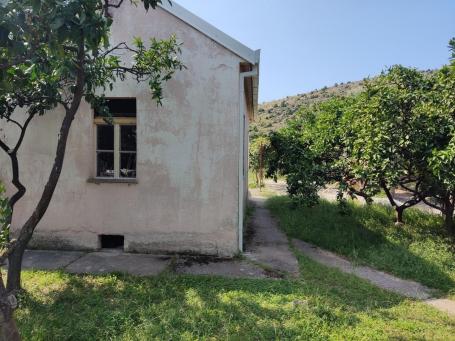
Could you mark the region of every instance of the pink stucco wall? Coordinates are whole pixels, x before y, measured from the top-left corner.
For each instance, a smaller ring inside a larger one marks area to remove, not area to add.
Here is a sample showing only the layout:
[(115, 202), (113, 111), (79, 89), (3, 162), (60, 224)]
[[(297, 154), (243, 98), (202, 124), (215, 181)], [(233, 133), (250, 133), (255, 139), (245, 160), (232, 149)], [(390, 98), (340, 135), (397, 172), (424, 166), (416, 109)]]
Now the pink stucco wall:
[[(146, 13), (139, 7), (125, 5), (114, 13), (115, 21), (112, 42), (131, 41), (134, 36), (165, 38), (175, 33), (184, 44), (182, 58), (188, 69), (177, 73), (165, 87), (163, 107), (159, 107), (152, 101), (148, 87), (131, 80), (120, 84), (107, 96), (136, 97), (138, 106), (137, 121), (138, 136), (138, 184), (91, 184), (86, 181), (95, 175), (95, 129), (92, 110), (86, 103), (82, 104), (72, 128), (62, 175), (49, 209), (36, 231), (33, 246), (51, 248), (94, 249), (99, 247), (98, 234), (121, 234), (125, 236), (125, 250), (136, 252), (194, 252), (227, 256), (234, 255), (238, 250), (238, 222), (240, 135), (239, 112), (240, 105), (239, 68), (240, 58), (162, 9)], [(20, 154), (21, 176), (28, 189), (27, 195), (17, 207), (14, 217), (13, 228), (19, 227), (31, 213), (40, 196), (53, 160), (62, 113), (57, 110), (37, 119), (30, 131)], [(0, 154), (0, 178), (7, 183), (10, 177), (8, 160)], [(11, 127), (3, 127), (10, 139), (14, 134)]]

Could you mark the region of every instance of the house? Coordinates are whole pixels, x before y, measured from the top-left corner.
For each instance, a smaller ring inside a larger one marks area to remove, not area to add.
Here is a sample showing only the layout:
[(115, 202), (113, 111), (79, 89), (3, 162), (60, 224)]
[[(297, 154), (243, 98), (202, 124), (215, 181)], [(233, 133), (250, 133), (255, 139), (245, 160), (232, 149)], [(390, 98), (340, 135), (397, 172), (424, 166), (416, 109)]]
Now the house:
[[(122, 248), (127, 252), (153, 253), (174, 252), (232, 256), (242, 250), (244, 209), (247, 196), (247, 163), (248, 123), (257, 109), (258, 89), (259, 51), (253, 51), (173, 2), (172, 6), (165, 1), (158, 9), (147, 13), (140, 7), (126, 3), (118, 9), (111, 10), (115, 23), (112, 28), (112, 43), (131, 41), (138, 35), (146, 41), (151, 37), (167, 38), (174, 33), (183, 44), (181, 58), (187, 69), (177, 72), (165, 86), (163, 106), (159, 107), (152, 99), (148, 85), (126, 80), (106, 94), (115, 125), (107, 125), (86, 103), (82, 103), (71, 130), (62, 175), (48, 210), (36, 230), (30, 247), (50, 249), (95, 250), (103, 248)], [(54, 158), (58, 131), (64, 112), (57, 109), (37, 119), (30, 128), (20, 154), (21, 178), (27, 188), (27, 194), (16, 207), (12, 229), (20, 227), (31, 213), (40, 197)], [(0, 153), (0, 178), (7, 186), (10, 180), (9, 161)]]

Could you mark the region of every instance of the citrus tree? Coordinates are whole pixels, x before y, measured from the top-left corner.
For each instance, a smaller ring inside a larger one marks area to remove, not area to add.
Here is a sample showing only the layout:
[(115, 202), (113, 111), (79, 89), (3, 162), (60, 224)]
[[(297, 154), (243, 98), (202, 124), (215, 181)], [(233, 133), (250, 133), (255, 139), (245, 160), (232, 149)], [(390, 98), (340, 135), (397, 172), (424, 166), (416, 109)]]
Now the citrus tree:
[[(341, 182), (346, 175), (345, 166), (341, 161), (344, 153), (342, 138), (344, 133), (340, 128), (340, 122), (345, 112), (354, 103), (352, 98), (335, 98), (328, 101), (310, 106), (301, 110), (294, 119), (288, 121), (285, 127), (279, 131), (271, 134), (270, 139), (270, 149), (268, 157), (268, 175), (273, 177), (280, 173), (286, 177), (289, 195), (299, 204), (310, 206), (318, 202), (318, 191), (331, 182)], [(353, 192), (357, 192), (353, 186), (348, 186)]]
[[(392, 194), (392, 189), (399, 188), (411, 188), (420, 191), (423, 184), (421, 164), (436, 137), (428, 131), (433, 128), (435, 122), (429, 120), (427, 114), (417, 110), (426, 99), (432, 86), (432, 78), (416, 70), (398, 66), (394, 66), (375, 79), (366, 83), (366, 89), (357, 99), (352, 109), (343, 119), (345, 154), (348, 161), (350, 172), (357, 178), (363, 179), (365, 185), (364, 189), (371, 196), (383, 190), (396, 212), (396, 223), (403, 223), (403, 212), (421, 201), (419, 195), (413, 195), (403, 202), (398, 202)], [(428, 130), (427, 134), (421, 133)]]
[[(336, 98), (305, 108), (281, 130), (271, 136), (271, 148), (268, 172), (273, 175), (279, 172), (287, 177), (289, 194), (299, 202), (308, 205), (316, 204), (318, 200), (317, 191), (330, 182), (336, 182), (339, 186), (339, 199), (343, 199), (346, 193), (352, 197), (361, 196), (370, 204), (373, 196), (383, 190), (396, 212), (396, 224), (403, 224), (405, 210), (422, 202), (441, 211), (445, 218), (445, 227), (450, 234), (455, 235), (454, 216), (455, 202), (455, 62), (452, 58), (451, 63), (436, 72), (424, 73), (415, 69), (398, 66), (391, 67), (373, 80), (367, 80), (365, 90), (356, 97), (340, 99)], [(410, 194), (398, 200), (393, 193), (393, 189), (401, 189)], [(455, 55), (455, 40), (451, 40), (451, 48)]]
[[(59, 131), (48, 131), (57, 141), (54, 160), (41, 196), (33, 212), (19, 229), (17, 238), (7, 238), (0, 255), (0, 263), (9, 260), (8, 276), (6, 286), (0, 276), (1, 340), (20, 339), (12, 317), (15, 306), (13, 296), (20, 287), (20, 276), (23, 253), (38, 224), (46, 212), (61, 174), (69, 132), (82, 100), (86, 101), (100, 112), (107, 112), (102, 91), (107, 88), (113, 88), (117, 82), (128, 78), (149, 84), (152, 98), (160, 105), (163, 96), (161, 84), (171, 78), (174, 72), (183, 68), (183, 63), (179, 60), (180, 48), (175, 36), (163, 41), (152, 38), (145, 42), (138, 38), (131, 42), (122, 42), (114, 46), (110, 45), (110, 32), (113, 22), (110, 11), (121, 6), (124, 0), (1, 0), (0, 5), (0, 120), (6, 129), (15, 129), (17, 140), (8, 142), (0, 136), (0, 149), (9, 157), (12, 177), (12, 186), (15, 190), (8, 199), (8, 210), (1, 234), (7, 233), (17, 202), (23, 198), (26, 189), (21, 180), (18, 154), (30, 125), (56, 107), (64, 109), (64, 116)], [(132, 1), (137, 5), (141, 4), (145, 10), (156, 7), (162, 0)], [(119, 52), (130, 54), (135, 62), (126, 65), (118, 56)], [(26, 114), (24, 119), (17, 115), (19, 109)]]

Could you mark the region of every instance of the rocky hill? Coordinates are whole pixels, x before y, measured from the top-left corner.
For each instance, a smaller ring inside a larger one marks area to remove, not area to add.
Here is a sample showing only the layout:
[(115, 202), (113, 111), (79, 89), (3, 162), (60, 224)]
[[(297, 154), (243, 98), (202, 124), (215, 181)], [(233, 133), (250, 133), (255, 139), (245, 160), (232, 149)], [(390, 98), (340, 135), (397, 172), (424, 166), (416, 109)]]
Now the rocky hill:
[(357, 82), (352, 82), (337, 84), (331, 87), (327, 87), (304, 94), (300, 94), (295, 96), (289, 96), (283, 99), (259, 104), (259, 111), (255, 119), (255, 122), (250, 125), (250, 134), (252, 138), (262, 134), (267, 134), (278, 129), (283, 126), (286, 121), (294, 116), (302, 106), (306, 106), (323, 101), (335, 96), (346, 96), (356, 94), (362, 91), (363, 87), (364, 81), (355, 81)]

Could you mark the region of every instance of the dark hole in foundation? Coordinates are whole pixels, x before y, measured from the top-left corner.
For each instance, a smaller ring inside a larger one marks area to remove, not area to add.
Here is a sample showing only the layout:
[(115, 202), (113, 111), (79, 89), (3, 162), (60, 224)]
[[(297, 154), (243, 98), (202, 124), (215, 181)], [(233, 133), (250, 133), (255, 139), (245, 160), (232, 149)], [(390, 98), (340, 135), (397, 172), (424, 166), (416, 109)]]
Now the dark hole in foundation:
[(119, 249), (123, 250), (124, 246), (124, 236), (120, 235), (100, 235), (100, 240), (101, 248), (104, 249)]

